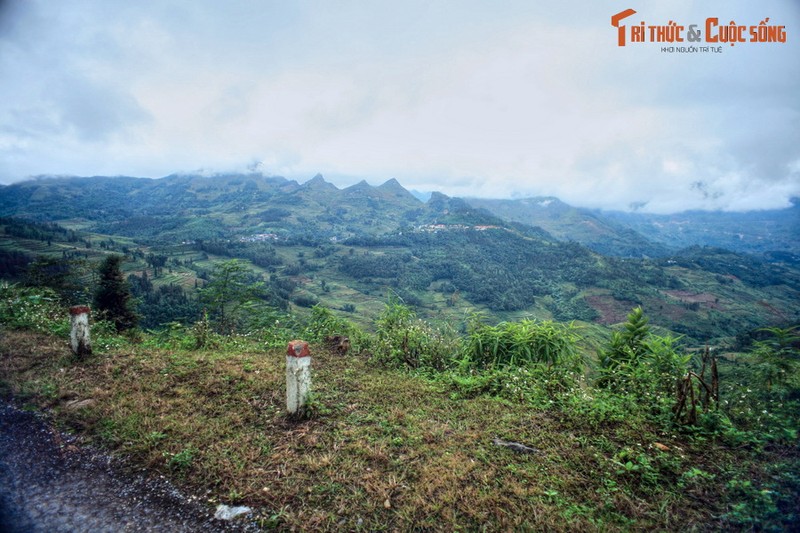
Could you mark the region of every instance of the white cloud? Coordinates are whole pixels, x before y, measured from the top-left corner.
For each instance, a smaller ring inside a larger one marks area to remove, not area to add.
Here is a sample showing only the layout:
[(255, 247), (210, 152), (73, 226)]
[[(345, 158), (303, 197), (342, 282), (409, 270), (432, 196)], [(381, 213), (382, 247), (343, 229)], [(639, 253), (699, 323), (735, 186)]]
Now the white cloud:
[[(376, 184), (394, 176), (409, 188), (475, 196), (553, 195), (580, 206), (623, 208), (635, 203), (660, 211), (692, 208), (735, 209), (785, 206), (788, 197), (800, 195), (800, 179), (791, 165), (800, 160), (800, 70), (797, 41), (727, 48), (720, 54), (664, 54), (657, 45), (616, 48), (609, 7), (577, 2), (543, 6), (521, 1), (492, 5), (481, 2), (238, 2), (111, 3), (88, 0), (72, 5), (16, 0), (12, 21), (0, 21), (0, 73), (7, 82), (0, 85), (0, 183), (39, 173), (161, 175), (200, 168), (225, 170), (244, 167), (258, 161), (266, 172), (304, 179), (319, 172), (355, 182), (363, 177)], [(640, 3), (637, 15), (653, 23), (718, 16), (756, 23), (767, 15), (786, 24), (790, 35), (800, 36), (800, 16), (791, 1), (763, 3), (719, 2)]]

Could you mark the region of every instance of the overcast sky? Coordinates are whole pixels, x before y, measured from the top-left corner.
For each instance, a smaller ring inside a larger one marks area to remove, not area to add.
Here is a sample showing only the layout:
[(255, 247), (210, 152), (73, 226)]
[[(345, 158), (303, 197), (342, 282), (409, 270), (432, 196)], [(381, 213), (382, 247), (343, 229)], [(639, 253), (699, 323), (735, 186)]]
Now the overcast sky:
[[(453, 196), (510, 197), (553, 195), (573, 205), (664, 212), (695, 208), (738, 210), (785, 207), (800, 191), (800, 3), (796, 0), (745, 0), (588, 2), (584, 1), (370, 0), (305, 1), (277, 0), (124, 0), (0, 0), (0, 184), (42, 174), (164, 176), (173, 173), (242, 171), (248, 169), (305, 181), (318, 172), (341, 188), (363, 179), (375, 185), (396, 177), (407, 189), (438, 190)], [(667, 53), (657, 43), (632, 43), (620, 48), (610, 17), (628, 7), (638, 11), (623, 24), (698, 24), (701, 30), (708, 16), (750, 27), (764, 20), (786, 27), (787, 42), (724, 44), (721, 52)]]

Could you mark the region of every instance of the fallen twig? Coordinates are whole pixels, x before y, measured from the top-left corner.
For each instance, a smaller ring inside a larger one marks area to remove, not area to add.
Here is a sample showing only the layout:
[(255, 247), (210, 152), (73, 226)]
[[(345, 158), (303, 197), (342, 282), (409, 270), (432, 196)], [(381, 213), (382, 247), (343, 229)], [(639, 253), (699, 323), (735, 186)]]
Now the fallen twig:
[(514, 442), (504, 441), (498, 438), (494, 438), (493, 443), (498, 446), (502, 446), (507, 447), (516, 452), (521, 453), (537, 453), (540, 451), (538, 449), (521, 444), (522, 443)]

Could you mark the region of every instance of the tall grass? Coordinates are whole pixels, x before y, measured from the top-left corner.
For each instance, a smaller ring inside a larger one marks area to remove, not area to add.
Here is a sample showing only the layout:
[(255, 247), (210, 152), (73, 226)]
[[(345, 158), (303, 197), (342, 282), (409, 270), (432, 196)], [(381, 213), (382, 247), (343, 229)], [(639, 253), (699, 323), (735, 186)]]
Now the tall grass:
[(473, 327), (465, 342), (464, 355), (472, 364), (480, 368), (489, 368), (507, 366), (520, 366), (531, 364), (545, 365), (549, 368), (561, 366), (571, 369), (580, 368), (581, 360), (576, 347), (577, 337), (574, 325), (526, 319), (518, 322), (503, 322), (494, 326), (482, 324)]

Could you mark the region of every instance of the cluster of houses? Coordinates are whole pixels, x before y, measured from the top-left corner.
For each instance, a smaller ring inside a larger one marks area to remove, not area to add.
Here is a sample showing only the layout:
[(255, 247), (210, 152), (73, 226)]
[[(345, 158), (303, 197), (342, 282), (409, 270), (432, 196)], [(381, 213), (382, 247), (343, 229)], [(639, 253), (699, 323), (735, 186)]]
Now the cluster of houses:
[(262, 233), (248, 236), (240, 237), (240, 242), (251, 242), (249, 243), (263, 242), (278, 241), (279, 239), (278, 235), (274, 233)]
[(459, 230), (463, 231), (467, 230), (484, 231), (491, 229), (499, 229), (499, 226), (491, 225), (477, 225), (473, 226), (461, 224), (425, 224), (417, 227), (417, 232), (422, 232), (435, 233), (441, 231), (450, 231)]

